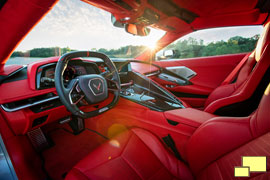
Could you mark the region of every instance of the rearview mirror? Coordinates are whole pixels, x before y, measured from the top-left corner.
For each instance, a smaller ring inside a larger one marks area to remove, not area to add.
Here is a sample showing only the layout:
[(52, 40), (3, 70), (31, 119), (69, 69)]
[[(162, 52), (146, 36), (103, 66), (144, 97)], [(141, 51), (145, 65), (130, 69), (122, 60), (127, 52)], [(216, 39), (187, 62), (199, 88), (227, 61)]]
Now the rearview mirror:
[(113, 25), (113, 26), (121, 28), (124, 28), (124, 24), (116, 20), (115, 16), (112, 14), (111, 15), (111, 21)]
[(146, 28), (148, 27), (132, 24), (126, 24), (125, 27), (126, 32), (127, 32), (134, 35), (141, 36), (146, 36), (150, 34), (150, 28)]

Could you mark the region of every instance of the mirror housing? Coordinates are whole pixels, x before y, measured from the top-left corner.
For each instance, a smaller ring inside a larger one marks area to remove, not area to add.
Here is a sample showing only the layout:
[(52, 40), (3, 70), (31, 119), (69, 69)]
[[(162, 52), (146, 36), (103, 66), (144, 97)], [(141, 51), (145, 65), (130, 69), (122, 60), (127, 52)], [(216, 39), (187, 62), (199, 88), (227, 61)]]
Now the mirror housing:
[(175, 53), (174, 50), (173, 50), (169, 49), (171, 50), (166, 50), (163, 52), (163, 56), (167, 58), (169, 58), (173, 57)]
[(121, 28), (124, 28), (124, 24), (116, 20), (115, 16), (112, 14), (111, 15), (111, 21), (113, 25), (113, 26)]
[(141, 36), (145, 36), (149, 35), (151, 30), (149, 29), (151, 28), (146, 28), (148, 27), (132, 24), (126, 24), (125, 27), (126, 32), (127, 32), (134, 35)]
[(176, 57), (179, 57), (180, 55), (180, 53), (176, 50), (168, 49), (170, 50), (164, 50), (161, 55), (157, 55), (156, 58), (157, 56), (157, 60), (164, 60)]

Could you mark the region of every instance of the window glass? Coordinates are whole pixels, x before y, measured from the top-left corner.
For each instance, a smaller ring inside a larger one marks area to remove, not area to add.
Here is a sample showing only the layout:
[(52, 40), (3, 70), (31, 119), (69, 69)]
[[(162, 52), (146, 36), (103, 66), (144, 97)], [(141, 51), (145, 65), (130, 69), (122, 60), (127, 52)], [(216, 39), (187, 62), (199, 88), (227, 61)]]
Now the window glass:
[[(171, 59), (180, 59), (197, 57), (212, 56), (228, 54), (234, 54), (247, 52), (251, 52), (255, 47), (258, 39), (262, 31), (263, 27), (261, 26), (243, 26), (239, 27), (234, 27), (216, 28), (197, 31), (189, 34), (183, 37), (172, 43), (162, 50), (158, 52), (156, 56), (158, 60)], [(172, 52), (173, 50), (173, 56)]]

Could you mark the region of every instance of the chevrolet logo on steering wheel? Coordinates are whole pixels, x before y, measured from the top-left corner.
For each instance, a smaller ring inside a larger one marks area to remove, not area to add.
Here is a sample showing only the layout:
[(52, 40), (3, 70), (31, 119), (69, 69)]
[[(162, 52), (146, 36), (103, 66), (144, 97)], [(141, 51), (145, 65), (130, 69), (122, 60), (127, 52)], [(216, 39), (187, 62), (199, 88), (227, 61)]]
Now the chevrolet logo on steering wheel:
[(99, 92), (101, 85), (101, 83), (100, 83), (97, 85), (93, 83), (93, 85)]
[(95, 78), (90, 80), (88, 85), (90, 89), (93, 93), (95, 96), (96, 96), (100, 95), (104, 93), (104, 83), (102, 79), (98, 78)]

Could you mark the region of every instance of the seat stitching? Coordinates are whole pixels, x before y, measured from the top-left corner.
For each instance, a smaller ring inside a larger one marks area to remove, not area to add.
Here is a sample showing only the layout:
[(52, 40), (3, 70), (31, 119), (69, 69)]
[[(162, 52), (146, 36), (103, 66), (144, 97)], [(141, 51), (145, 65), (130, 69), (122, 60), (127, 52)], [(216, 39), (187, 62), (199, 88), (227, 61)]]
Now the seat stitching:
[[(133, 135), (134, 134), (130, 135), (130, 136), (127, 141), (127, 142), (123, 148), (122, 153), (121, 151), (120, 156), (115, 157), (111, 159), (109, 159), (91, 168), (89, 168), (82, 172), (86, 172), (93, 169), (106, 163), (109, 161), (111, 161), (120, 157), (121, 157), (122, 154), (124, 150), (130, 139)], [(109, 141), (105, 142), (108, 143), (108, 142)]]
[(205, 167), (200, 170), (199, 170), (197, 174), (203, 173), (201, 172), (206, 169), (208, 166), (217, 161), (221, 159), (231, 153), (244, 146), (247, 144), (252, 142), (258, 139), (263, 136), (268, 134), (268, 133), (270, 134), (269, 132), (268, 132), (264, 134), (259, 137), (252, 139), (246, 143), (245, 143), (241, 145), (226, 153), (212, 161), (208, 163), (207, 164)]
[(132, 133), (129, 138), (128, 138), (126, 143), (123, 148), (122, 153), (121, 151), (120, 155), (121, 157), (126, 148), (129, 143), (130, 139), (134, 136), (134, 133)]
[(219, 163), (219, 160), (217, 160), (216, 163), (215, 163), (218, 169), (218, 174), (219, 172), (220, 176), (222, 179), (223, 180), (223, 175), (222, 175)]
[[(134, 133), (143, 144), (151, 151), (162, 165), (164, 167), (173, 175), (173, 172), (172, 174), (171, 170), (168, 169), (158, 157), (149, 147), (135, 132)], [(163, 155), (164, 153), (167, 159), (168, 162), (169, 160), (169, 158), (167, 154), (166, 153), (165, 154), (163, 150)], [(177, 165), (178, 167), (178, 161), (176, 158)], [(177, 171), (178, 173), (178, 169), (177, 167)], [(177, 174), (178, 176), (180, 175), (178, 174)], [(159, 139), (158, 140), (160, 143)]]
[(139, 172), (137, 172), (137, 170), (130, 164), (131, 163), (127, 161), (129, 160), (125, 159), (122, 155), (121, 157), (132, 170), (142, 179), (143, 179), (143, 178)]
[(210, 165), (220, 159), (221, 159), (231, 153), (235, 151), (241, 147), (259, 138), (260, 137), (255, 138), (251, 137), (254, 138), (249, 140), (249, 141), (242, 143), (244, 144), (239, 145), (231, 150), (230, 150), (224, 154), (223, 154), (220, 156), (211, 161), (204, 166), (204, 168), (203, 168), (200, 170), (199, 170), (198, 174), (202, 172), (204, 170)]
[[(141, 173), (137, 172), (136, 168), (132, 166), (132, 164), (124, 157), (122, 157), (124, 161), (128, 164), (131, 169), (133, 169), (140, 178), (143, 179), (143, 177), (139, 174)], [(155, 175), (161, 170), (165, 167), (163, 166), (161, 166), (155, 173), (151, 175), (148, 179), (150, 179)]]
[(73, 166), (73, 171), (74, 171), (80, 174), (87, 179), (89, 179), (85, 174), (78, 169), (74, 167)]

